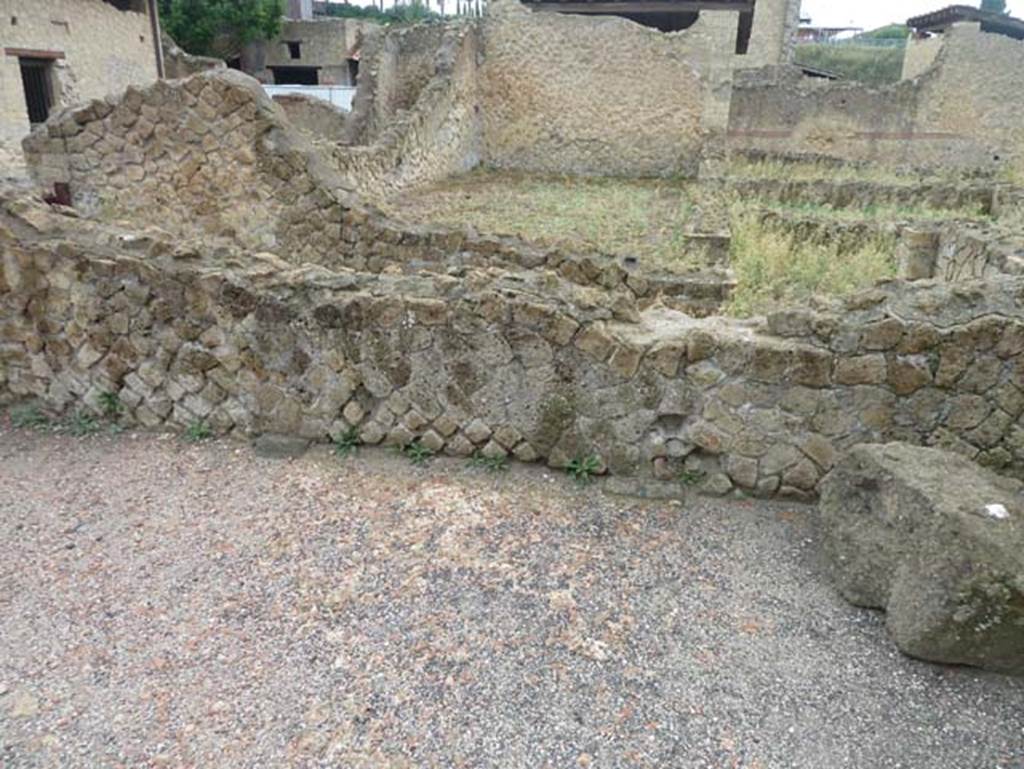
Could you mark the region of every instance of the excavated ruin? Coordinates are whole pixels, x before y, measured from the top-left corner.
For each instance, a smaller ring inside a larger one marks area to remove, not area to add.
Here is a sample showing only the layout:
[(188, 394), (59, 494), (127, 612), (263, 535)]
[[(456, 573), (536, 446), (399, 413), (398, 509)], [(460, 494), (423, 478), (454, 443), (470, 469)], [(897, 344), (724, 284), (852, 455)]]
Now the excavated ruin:
[[(673, 273), (598, 254), (575, 254), (453, 228), (410, 226), (385, 216), (354, 191), (343, 168), (293, 126), (251, 78), (223, 70), (168, 82), (64, 111), (25, 142), (38, 183), (68, 191), (70, 205), (49, 205), (17, 191), (4, 194), (0, 226), (0, 398), (6, 402), (32, 399), (51, 410), (101, 409), (104, 397), (117, 395), (127, 424), (181, 430), (200, 422), (225, 435), (286, 434), (324, 441), (355, 431), (364, 444), (421, 445), (455, 455), (510, 456), (560, 467), (593, 455), (627, 492), (672, 495), (682, 476), (699, 479), (705, 491), (811, 496), (839, 452), (857, 443), (895, 441), (951, 448), (1003, 472), (1024, 476), (1024, 279), (998, 269), (996, 280), (974, 281), (946, 268), (952, 235), (917, 238), (917, 255), (933, 249), (932, 273), (957, 280), (892, 281), (858, 294), (743, 322), (714, 315), (730, 291), (727, 269)], [(1017, 192), (975, 187), (923, 190), (920, 194), (1011, 205)], [(829, 194), (893, 195), (892, 190), (842, 191)]]

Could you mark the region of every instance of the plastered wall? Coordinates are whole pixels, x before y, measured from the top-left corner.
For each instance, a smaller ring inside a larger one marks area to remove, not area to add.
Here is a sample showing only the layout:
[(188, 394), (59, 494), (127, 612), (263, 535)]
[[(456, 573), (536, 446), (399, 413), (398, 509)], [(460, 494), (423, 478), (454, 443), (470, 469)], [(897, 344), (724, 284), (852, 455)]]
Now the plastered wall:
[[(319, 67), (319, 83), (323, 85), (353, 85), (349, 74), (348, 59), (357, 54), (361, 35), (366, 28), (377, 26), (357, 19), (324, 19), (284, 21), (278, 38), (265, 44), (265, 58), (266, 70), (256, 74), (267, 82), (273, 82), (270, 67), (285, 66)], [(287, 42), (299, 42), (299, 58), (292, 59)]]
[(622, 19), (531, 12), (513, 0), (496, 0), (482, 26), (481, 102), (487, 163), (500, 168), (586, 174), (666, 175), (694, 171), (704, 133), (724, 127), (738, 15), (732, 12), (704, 12), (689, 30), (666, 34)]

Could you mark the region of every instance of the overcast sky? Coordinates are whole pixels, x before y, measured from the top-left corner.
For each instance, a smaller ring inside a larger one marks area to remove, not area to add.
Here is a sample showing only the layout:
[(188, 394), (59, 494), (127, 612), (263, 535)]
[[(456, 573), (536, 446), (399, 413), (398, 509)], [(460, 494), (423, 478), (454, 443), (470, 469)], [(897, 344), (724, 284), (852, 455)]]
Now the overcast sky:
[[(811, 17), (814, 26), (854, 26), (869, 29), (876, 28), (894, 22), (905, 22), (908, 18), (953, 4), (954, 0), (803, 0), (801, 13), (802, 17)], [(1011, 13), (1019, 17), (1024, 16), (1024, 0), (1009, 0), (1007, 6)], [(978, 5), (977, 0), (958, 0), (966, 5)]]

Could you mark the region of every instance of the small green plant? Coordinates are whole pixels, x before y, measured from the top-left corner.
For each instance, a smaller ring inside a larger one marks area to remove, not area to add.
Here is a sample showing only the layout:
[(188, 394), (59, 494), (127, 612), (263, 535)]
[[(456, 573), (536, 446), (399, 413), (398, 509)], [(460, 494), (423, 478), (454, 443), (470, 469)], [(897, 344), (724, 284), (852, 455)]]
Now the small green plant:
[(23, 406), (10, 409), (10, 418), (13, 426), (17, 428), (42, 428), (50, 425), (50, 421), (36, 406)]
[(420, 465), (425, 463), (434, 455), (434, 451), (421, 443), (419, 438), (401, 448), (401, 453), (405, 456), (415, 465)]
[(334, 453), (341, 458), (345, 458), (354, 455), (362, 444), (362, 442), (357, 429), (353, 427), (337, 438), (333, 439)]
[(186, 430), (185, 435), (186, 440), (194, 443), (204, 441), (212, 437), (212, 431), (209, 425), (203, 420), (196, 420), (190, 424)]
[(70, 434), (76, 437), (84, 437), (95, 433), (100, 430), (100, 424), (94, 415), (83, 409), (80, 409), (69, 417), (66, 424), (67, 429)]
[(680, 476), (680, 482), (685, 486), (695, 486), (700, 484), (706, 477), (706, 471), (699, 469), (684, 469)]
[(585, 457), (578, 457), (573, 459), (566, 467), (566, 473), (578, 483), (584, 485), (591, 483), (601, 467), (601, 460), (596, 456), (590, 455)]
[(489, 472), (500, 472), (507, 471), (509, 467), (508, 461), (505, 456), (485, 456), (478, 449), (471, 457), (469, 461), (470, 465), (474, 467), (481, 468)]
[(122, 414), (124, 407), (117, 393), (109, 392), (104, 392), (99, 396), (99, 400), (104, 416), (110, 419), (115, 419)]

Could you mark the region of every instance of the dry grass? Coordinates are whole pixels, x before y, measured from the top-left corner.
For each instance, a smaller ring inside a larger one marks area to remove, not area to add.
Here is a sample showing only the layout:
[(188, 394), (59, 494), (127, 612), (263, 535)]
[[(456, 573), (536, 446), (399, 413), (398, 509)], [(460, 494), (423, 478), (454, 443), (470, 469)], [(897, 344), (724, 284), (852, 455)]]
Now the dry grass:
[(738, 208), (734, 213), (732, 226), (731, 263), (737, 277), (737, 287), (727, 313), (735, 316), (746, 317), (764, 313), (780, 305), (798, 302), (816, 294), (844, 295), (895, 274), (895, 237), (880, 235), (869, 238), (856, 250), (844, 250), (839, 244), (804, 240), (783, 228), (763, 221), (751, 212)]
[[(885, 232), (885, 224), (900, 221), (931, 221), (956, 218), (981, 218), (981, 210), (950, 211), (920, 206), (876, 206), (842, 209), (821, 205), (789, 205), (737, 198), (729, 191), (676, 180), (640, 180), (557, 178), (481, 171), (412, 192), (390, 202), (389, 211), (405, 219), (459, 226), (468, 225), (483, 233), (518, 236), (528, 241), (580, 251), (591, 250), (638, 257), (642, 263), (682, 271), (696, 266), (700, 255), (686, 247), (686, 235), (693, 231), (732, 230), (731, 264), (739, 284), (729, 312), (740, 317), (762, 313), (780, 304), (803, 301), (812, 294), (843, 295), (895, 274), (895, 235)], [(863, 240), (857, 247), (791, 233), (785, 225), (763, 221), (759, 213), (766, 209), (834, 222), (877, 222), (879, 234)], [(785, 164), (784, 169), (810, 178), (820, 167)], [(892, 172), (876, 170), (872, 180), (880, 182), (903, 178)], [(752, 164), (756, 173), (781, 173), (781, 169)], [(845, 170), (848, 174), (860, 173), (863, 169)]]
[(728, 176), (740, 179), (762, 179), (784, 181), (863, 181), (892, 185), (917, 183), (921, 177), (906, 174), (894, 169), (873, 165), (844, 164), (840, 165), (823, 162), (803, 161), (785, 162), (777, 160), (754, 160), (738, 157), (729, 162)]
[(959, 220), (984, 220), (990, 218), (981, 204), (956, 208), (937, 208), (921, 205), (913, 206), (882, 204), (872, 204), (860, 207), (836, 207), (826, 204), (802, 203), (782, 203), (775, 201), (761, 201), (759, 205), (765, 209), (792, 216), (838, 222), (852, 223), (869, 222), (881, 223), (898, 222), (921, 222)]
[(594, 250), (621, 256), (633, 256), (651, 265), (682, 267), (685, 239), (701, 215), (692, 184), (677, 180), (635, 180), (546, 177), (480, 171), (402, 196), (387, 205), (391, 213), (411, 220), (459, 226), (468, 225), (483, 233), (514, 236), (537, 243), (577, 250)]

